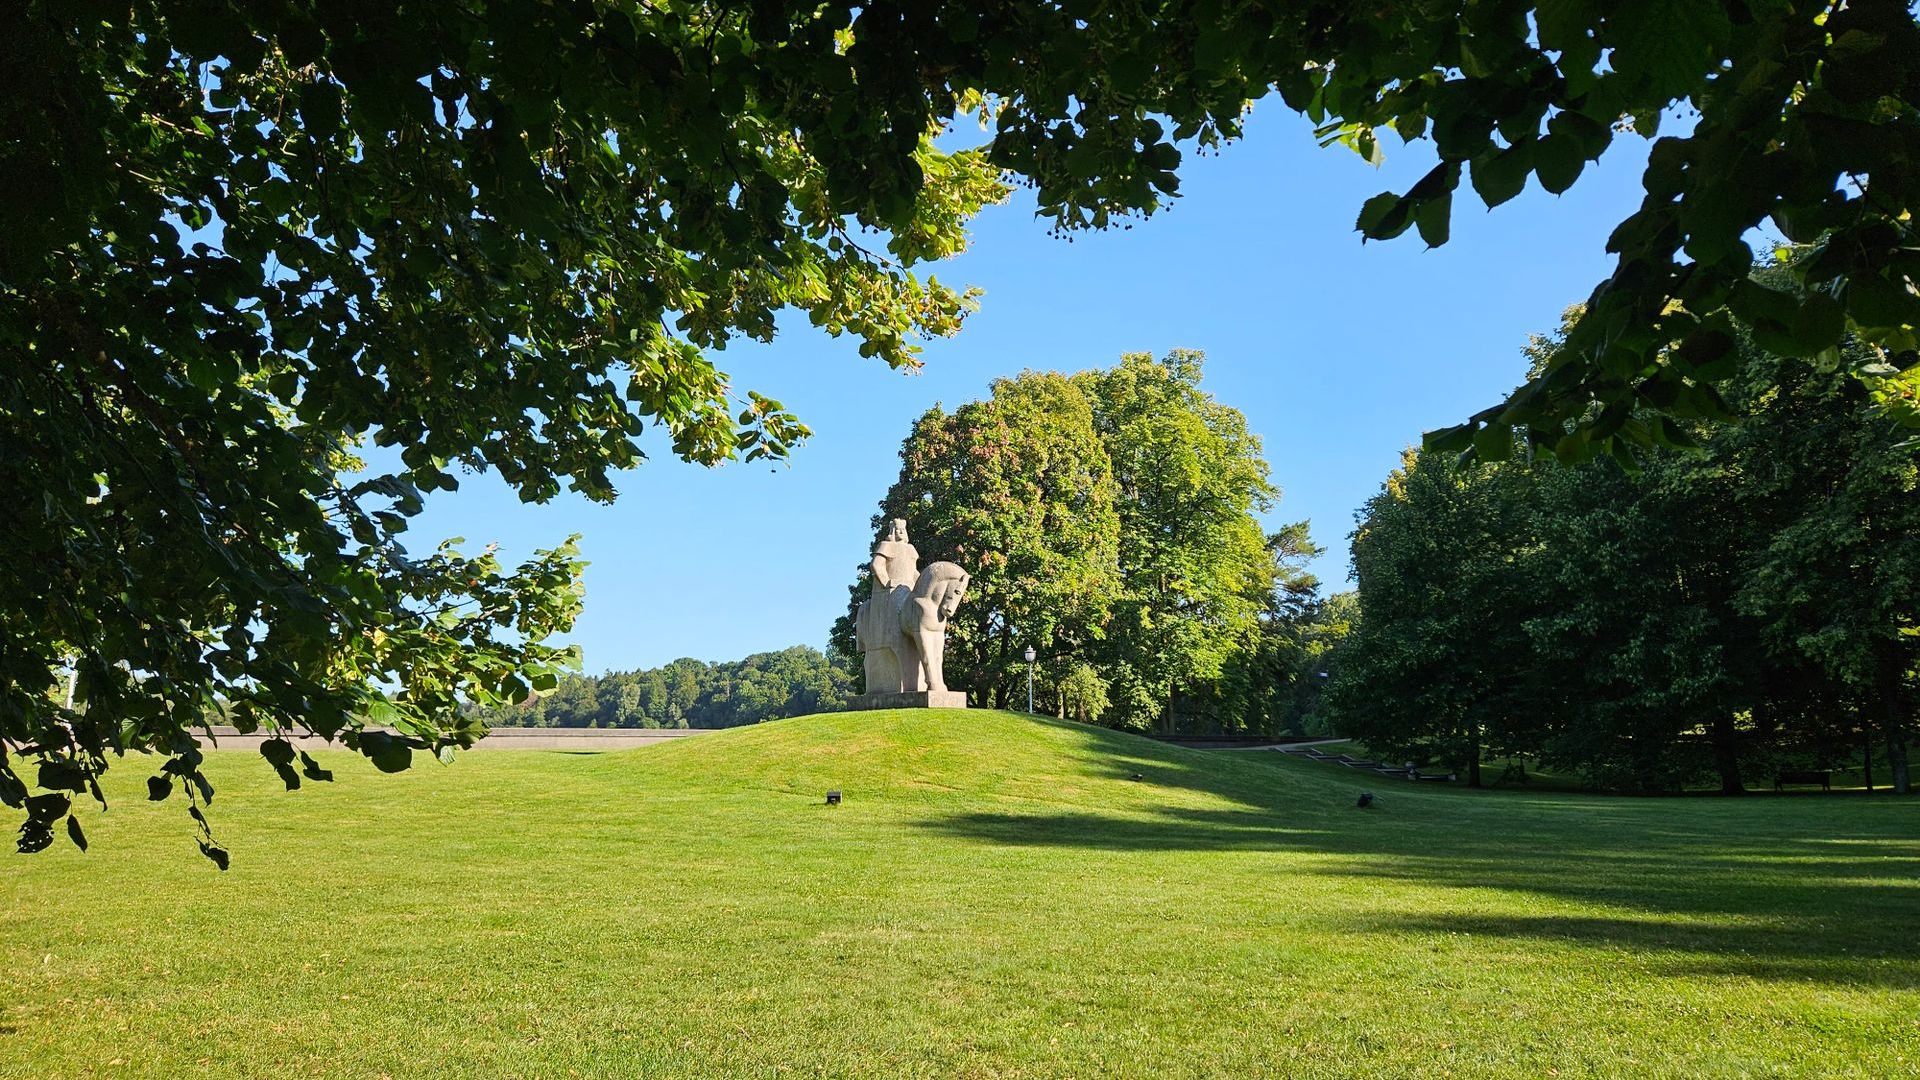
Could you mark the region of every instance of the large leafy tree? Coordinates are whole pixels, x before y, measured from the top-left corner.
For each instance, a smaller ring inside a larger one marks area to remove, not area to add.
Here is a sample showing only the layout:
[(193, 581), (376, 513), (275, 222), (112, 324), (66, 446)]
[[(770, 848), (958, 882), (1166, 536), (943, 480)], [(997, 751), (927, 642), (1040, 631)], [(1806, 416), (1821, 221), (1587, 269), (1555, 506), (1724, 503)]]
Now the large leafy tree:
[[(1521, 456), (1499, 463), (1472, 463), (1432, 449), (1411, 456), (1364, 511), (1352, 545), (1364, 617), (1340, 654), (1333, 694), (1343, 727), (1382, 749), (1449, 757), (1468, 769), (1484, 750), (1519, 750), (1613, 788), (1667, 790), (1711, 776), (1725, 792), (1739, 792), (1759, 767), (1797, 761), (1826, 764), (1849, 759), (1872, 733), (1881, 737), (1897, 790), (1907, 789), (1906, 751), (1915, 701), (1915, 459), (1902, 430), (1841, 370), (1773, 356), (1745, 341), (1738, 376), (1727, 385), (1735, 423), (1690, 429), (1698, 449), (1649, 452), (1628, 469), (1607, 458), (1566, 467)], [(1557, 343), (1540, 340), (1531, 352), (1543, 363)]]
[[(922, 560), (953, 559), (973, 573), (969, 594), (951, 630), (947, 678), (985, 701), (1006, 706), (1025, 682), (1024, 648), (1036, 648), (1041, 702), (1055, 710), (1137, 728), (1167, 719), (1176, 694), (1216, 705), (1229, 664), (1254, 647), (1266, 617), (1285, 605), (1300, 606), (1315, 586), (1297, 564), (1314, 551), (1302, 525), (1268, 538), (1253, 515), (1276, 499), (1257, 437), (1248, 432), (1244, 416), (1200, 389), (1203, 357), (1178, 350), (1162, 359), (1129, 353), (1115, 368), (1064, 375), (1032, 372), (994, 382), (990, 398), (923, 415), (903, 444), (901, 470), (872, 521), (877, 529), (890, 518), (905, 518)], [(850, 611), (834, 627), (835, 648), (855, 650), (851, 609), (869, 594), (864, 568), (851, 590)], [(1275, 589), (1283, 577), (1290, 587), (1283, 602)]]
[(1089, 398), (1119, 486), (1121, 595), (1098, 655), (1114, 686), (1113, 702), (1123, 721), (1142, 726), (1155, 717), (1172, 727), (1176, 693), (1206, 689), (1220, 678), (1229, 659), (1252, 646), (1275, 590), (1278, 565), (1254, 514), (1269, 508), (1277, 497), (1258, 438), (1248, 430), (1244, 415), (1201, 390), (1203, 355), (1178, 349), (1159, 360), (1146, 353), (1127, 354), (1116, 367), (1075, 376)]
[(1858, 706), (1862, 727), (1882, 738), (1893, 788), (1902, 794), (1911, 788), (1907, 746), (1920, 689), (1914, 682), (1920, 666), (1920, 459), (1860, 386), (1834, 371), (1800, 361), (1758, 357), (1748, 380), (1757, 401), (1749, 418), (1716, 440), (1747, 480), (1741, 493), (1750, 515), (1768, 527), (1749, 557), (1738, 599), (1773, 645), (1826, 677), (1828, 709), (1843, 701)]
[(1357, 608), (1350, 592), (1322, 599), (1318, 577), (1306, 569), (1307, 563), (1325, 552), (1311, 539), (1308, 521), (1291, 523), (1267, 537), (1267, 547), (1274, 564), (1276, 582), (1260, 615), (1256, 643), (1228, 660), (1219, 683), (1215, 724), (1222, 732), (1303, 733), (1320, 696), (1331, 655), (1351, 629), (1351, 615)]
[(1528, 509), (1510, 490), (1523, 481), (1517, 468), (1481, 463), (1458, 463), (1448, 454), (1410, 452), (1362, 512), (1351, 546), (1362, 614), (1350, 637), (1343, 644), (1328, 695), (1342, 731), (1395, 760), (1444, 761), (1479, 786), (1479, 763), (1488, 750), (1505, 750), (1527, 742), (1539, 685), (1530, 672), (1527, 617), (1538, 609), (1538, 574), (1523, 521)]
[[(1751, 749), (1753, 710), (1765, 699), (1763, 676), (1770, 663), (1760, 646), (1756, 627), (1733, 606), (1753, 532), (1742, 519), (1734, 492), (1739, 479), (1716, 456), (1663, 453), (1630, 473), (1608, 460), (1571, 470), (1511, 466), (1507, 499), (1521, 514), (1505, 541), (1532, 549), (1537, 603), (1529, 623), (1533, 650), (1516, 667), (1555, 695), (1544, 714), (1554, 719), (1537, 745), (1548, 762), (1578, 767), (1608, 786), (1670, 788), (1706, 763), (1725, 794), (1743, 791), (1743, 749)], [(1695, 732), (1704, 755), (1677, 752)]]
[[(934, 560), (953, 560), (972, 574), (967, 596), (951, 628), (945, 665), (948, 684), (973, 690), (976, 700), (1006, 707), (1026, 668), (1022, 657), (1029, 644), (1040, 655), (1047, 687), (1066, 679), (1103, 632), (1121, 585), (1119, 569), (1120, 527), (1112, 465), (1095, 425), (1092, 407), (1075, 383), (1059, 373), (1029, 373), (993, 382), (990, 397), (947, 412), (937, 406), (918, 420), (902, 447), (900, 472), (873, 519), (876, 529), (892, 518), (906, 519), (923, 567)], [(849, 613), (834, 627), (835, 648), (855, 654), (852, 609), (870, 594), (869, 574), (864, 568), (852, 588)]]
[[(645, 430), (692, 462), (777, 456), (805, 430), (775, 402), (733, 389), (708, 355), (736, 336), (769, 337), (777, 309), (793, 307), (895, 366), (913, 364), (913, 337), (951, 332), (971, 299), (907, 269), (960, 246), (962, 220), (1004, 190), (979, 151), (939, 152), (924, 89), (887, 83), (891, 55), (881, 33), (844, 41), (845, 17), (798, 15), (764, 34), (718, 7), (195, 3), (32, 3), (10, 18), (0, 56), (17, 90), (0, 113), (8, 205), (0, 233), (1, 475), (16, 500), (0, 531), (14, 568), (0, 585), (0, 798), (26, 812), (22, 848), (46, 847), (59, 820), (82, 842), (70, 804), (120, 752), (167, 754), (153, 797), (181, 788), (203, 830), (208, 786), (189, 730), (217, 707), (243, 727), (336, 736), (393, 770), (419, 749), (450, 753), (483, 730), (460, 703), (496, 704), (551, 685), (567, 654), (545, 643), (577, 610), (579, 560), (563, 545), (514, 570), (449, 547), (417, 555), (401, 542), (426, 493), (456, 487), (459, 471), (492, 468), (529, 501), (569, 487), (599, 501), (614, 497), (611, 471), (637, 463)], [(291, 788), (302, 779), (286, 741), (265, 750)]]

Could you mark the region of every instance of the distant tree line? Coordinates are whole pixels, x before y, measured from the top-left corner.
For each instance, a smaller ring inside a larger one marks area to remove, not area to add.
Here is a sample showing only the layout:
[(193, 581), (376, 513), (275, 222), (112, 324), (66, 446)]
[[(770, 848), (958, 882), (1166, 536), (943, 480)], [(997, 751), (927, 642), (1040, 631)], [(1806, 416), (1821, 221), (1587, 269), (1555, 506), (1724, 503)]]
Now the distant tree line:
[(755, 654), (736, 661), (711, 663), (683, 657), (658, 668), (561, 677), (553, 690), (520, 704), (473, 710), (490, 725), (565, 728), (722, 728), (839, 709), (855, 688), (852, 667), (843, 660), (808, 646), (795, 646), (781, 651)]
[[(1706, 781), (1733, 793), (1783, 767), (1879, 761), (1881, 778), (1906, 791), (1920, 629), (1920, 486), (1914, 442), (1846, 370), (1871, 358), (1856, 354), (1817, 362), (1772, 356), (1746, 343), (1722, 383), (1732, 422), (1710, 426), (1650, 420), (1660, 439), (1623, 461), (1602, 458), (1568, 466), (1529, 453), (1524, 439), (1504, 463), (1466, 463), (1450, 453), (1412, 452), (1360, 514), (1352, 542), (1360, 615), (1334, 661), (1329, 705), (1341, 728), (1381, 754), (1453, 764), (1477, 784), (1479, 761), (1492, 755), (1524, 754), (1610, 789), (1661, 791)], [(1543, 337), (1532, 346), (1538, 372), (1560, 343)]]
[[(1035, 649), (1035, 708), (1058, 715), (1138, 729), (1281, 731), (1302, 726), (1317, 694), (1315, 664), (1347, 621), (1345, 605), (1323, 605), (1303, 562), (1317, 553), (1302, 522), (1267, 535), (1255, 515), (1277, 500), (1259, 439), (1249, 432), (1244, 415), (1201, 389), (1203, 356), (1176, 350), (1163, 358), (1131, 353), (1110, 369), (1068, 374), (1030, 371), (994, 382), (988, 399), (924, 413), (902, 445), (900, 471), (873, 518), (876, 533), (889, 518), (905, 518), (922, 563), (951, 559), (973, 574), (967, 598), (950, 629), (946, 668), (948, 685), (971, 692), (975, 705), (1026, 706), (1026, 648)], [(848, 612), (833, 627), (833, 649), (857, 656), (852, 613), (871, 588), (864, 563), (851, 586)]]

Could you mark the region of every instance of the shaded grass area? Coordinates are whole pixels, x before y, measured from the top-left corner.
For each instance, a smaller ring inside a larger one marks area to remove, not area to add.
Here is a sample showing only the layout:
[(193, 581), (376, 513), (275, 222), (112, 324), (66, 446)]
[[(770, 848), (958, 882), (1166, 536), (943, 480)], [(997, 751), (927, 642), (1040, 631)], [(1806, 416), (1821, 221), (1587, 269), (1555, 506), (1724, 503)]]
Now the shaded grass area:
[[(1811, 758), (1787, 759), (1773, 765), (1747, 764), (1742, 777), (1748, 795), (1768, 797), (1882, 793), (1891, 794), (1890, 771), (1877, 752), (1873, 764), (1873, 787), (1868, 788), (1864, 756), (1855, 752), (1823, 766)], [(1679, 794), (1720, 796), (1719, 782), (1703, 764), (1703, 775), (1680, 791), (1656, 793), (1600, 792), (1591, 780), (1576, 772), (1561, 772), (1546, 768), (1535, 758), (1490, 756), (1482, 760), (1483, 785), (1490, 789), (1512, 788), (1540, 792), (1572, 792), (1619, 794), (1629, 797), (1660, 797)], [(1329, 755), (1348, 754), (1358, 757), (1392, 761), (1394, 756), (1378, 753), (1355, 739), (1338, 739), (1320, 744)], [(1776, 791), (1775, 780), (1780, 771), (1817, 770), (1829, 772), (1830, 792), (1815, 784), (1786, 784)]]
[[(333, 754), (340, 781), (286, 794), (254, 755), (214, 754), (214, 821), (236, 862), (223, 876), (199, 859), (181, 808), (138, 802), (138, 771), (120, 770), (113, 811), (87, 821), (95, 849), (8, 858), (0, 875), (0, 1076), (1339, 1076), (1914, 1075), (1920, 1063), (1920, 799), (1644, 800), (1390, 784), (1275, 753), (1185, 750), (1101, 729), (978, 711), (845, 714), (792, 720), (613, 754), (488, 753), (390, 778)], [(1352, 807), (1363, 787), (1381, 798), (1368, 812)]]

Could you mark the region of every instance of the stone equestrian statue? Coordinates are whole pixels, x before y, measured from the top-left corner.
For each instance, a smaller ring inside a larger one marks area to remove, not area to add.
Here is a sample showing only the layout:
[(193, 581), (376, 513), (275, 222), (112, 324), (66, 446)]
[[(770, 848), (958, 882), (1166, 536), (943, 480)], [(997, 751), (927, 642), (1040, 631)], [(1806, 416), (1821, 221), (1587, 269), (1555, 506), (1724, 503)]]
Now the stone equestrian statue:
[(965, 695), (948, 691), (943, 678), (944, 641), (947, 625), (964, 595), (971, 577), (953, 562), (931, 562), (923, 571), (918, 566), (918, 552), (908, 540), (905, 520), (894, 518), (872, 552), (870, 596), (856, 610), (856, 638), (863, 655), (867, 693), (852, 700), (850, 708), (868, 708), (936, 705), (965, 707)]

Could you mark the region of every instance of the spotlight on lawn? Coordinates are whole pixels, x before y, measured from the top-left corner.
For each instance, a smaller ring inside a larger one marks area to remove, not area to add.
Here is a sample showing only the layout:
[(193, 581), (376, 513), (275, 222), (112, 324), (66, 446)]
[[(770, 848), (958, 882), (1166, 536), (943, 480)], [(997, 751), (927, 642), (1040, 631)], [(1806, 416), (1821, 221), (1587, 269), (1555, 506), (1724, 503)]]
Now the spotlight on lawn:
[(838, 790), (831, 790), (826, 793), (825, 804), (831, 806), (836, 806), (840, 804), (842, 800), (842, 793)]
[(1357, 803), (1357, 808), (1368, 808), (1372, 806), (1375, 800), (1374, 794), (1370, 792), (1364, 792), (1359, 795)]

